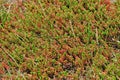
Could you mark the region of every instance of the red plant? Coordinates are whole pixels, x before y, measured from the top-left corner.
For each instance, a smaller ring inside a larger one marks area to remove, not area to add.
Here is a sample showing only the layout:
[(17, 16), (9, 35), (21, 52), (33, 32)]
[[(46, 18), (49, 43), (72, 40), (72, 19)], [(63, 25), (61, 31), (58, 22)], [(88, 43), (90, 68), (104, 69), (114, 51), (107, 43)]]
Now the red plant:
[(24, 14), (22, 13), (19, 14), (20, 17), (22, 17), (20, 18), (24, 20), (25, 18)]
[(109, 0), (104, 0), (104, 4), (109, 5), (111, 4), (111, 1)]
[(112, 4), (110, 0), (105, 0), (100, 2), (101, 5), (104, 4), (106, 5), (106, 10), (110, 11), (111, 9), (110, 8), (111, 4)]
[(18, 5), (21, 7), (23, 4), (23, 0), (18, 0)]
[(2, 68), (0, 68), (0, 74), (4, 74), (4, 70), (3, 72)]
[(2, 62), (2, 65), (7, 71), (10, 67), (6, 64), (8, 63)]
[(60, 55), (61, 54), (65, 54), (63, 53), (66, 52), (66, 50), (64, 49), (63, 49), (59, 50)]

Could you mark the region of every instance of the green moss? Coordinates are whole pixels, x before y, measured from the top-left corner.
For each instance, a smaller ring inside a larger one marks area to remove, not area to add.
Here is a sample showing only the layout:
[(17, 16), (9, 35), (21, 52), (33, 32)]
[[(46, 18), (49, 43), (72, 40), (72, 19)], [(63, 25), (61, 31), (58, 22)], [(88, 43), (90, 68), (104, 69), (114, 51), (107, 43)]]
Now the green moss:
[(79, 75), (80, 76), (84, 76), (84, 79), (91, 79), (102, 80), (106, 79), (111, 80), (118, 80), (120, 76), (119, 68), (120, 70), (119, 59), (120, 58), (119, 43), (120, 39), (119, 38), (120, 33), (119, 32), (120, 18), (119, 14), (120, 12), (119, 7), (120, 3), (116, 1), (116, 3), (111, 5), (109, 10), (106, 5), (101, 3), (100, 0), (84, 0), (80, 1), (74, 0), (44, 0), (42, 1), (38, 0), (35, 1), (27, 1), (22, 4), (22, 6), (11, 6), (10, 11), (8, 8), (3, 6), (0, 10), (0, 55), (1, 58), (0, 63), (0, 74), (5, 75), (1, 78), (10, 79), (14, 79), (18, 80), (23, 79), (23, 80), (27, 79), (36, 80), (40, 79), (41, 80), (58, 79), (56, 80), (62, 79), (66, 79), (70, 80), (75, 79), (80, 79)]

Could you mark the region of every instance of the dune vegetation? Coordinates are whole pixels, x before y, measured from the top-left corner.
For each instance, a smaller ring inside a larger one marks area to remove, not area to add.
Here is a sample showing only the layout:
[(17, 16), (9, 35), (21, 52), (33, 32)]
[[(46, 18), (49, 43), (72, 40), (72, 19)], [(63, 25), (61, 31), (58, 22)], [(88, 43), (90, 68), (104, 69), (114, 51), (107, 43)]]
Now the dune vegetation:
[(0, 9), (0, 80), (120, 80), (120, 2), (119, 0), (114, 3), (110, 3), (109, 0), (27, 0), (22, 3), (18, 3), (14, 4), (7, 3), (1, 4)]

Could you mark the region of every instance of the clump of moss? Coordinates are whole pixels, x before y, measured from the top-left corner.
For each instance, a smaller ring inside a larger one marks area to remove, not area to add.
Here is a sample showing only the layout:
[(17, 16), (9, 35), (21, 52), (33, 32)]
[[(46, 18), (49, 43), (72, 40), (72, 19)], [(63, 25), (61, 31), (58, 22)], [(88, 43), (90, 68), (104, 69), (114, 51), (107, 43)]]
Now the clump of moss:
[(120, 3), (118, 1), (114, 4), (106, 4), (96, 0), (78, 0), (80, 1), (73, 0), (54, 0), (56, 1), (50, 0), (31, 0), (33, 1), (25, 0), (27, 1), (18, 6), (13, 6), (9, 12), (8, 11), (7, 7), (6, 7), (0, 11), (0, 50), (1, 56), (0, 54), (1, 59), (0, 63), (0, 77), (4, 79), (29, 79), (34, 80), (39, 79), (43, 80), (50, 79), (62, 79), (67, 80), (71, 79), (75, 80), (84, 79), (94, 79), (98, 80), (103, 79), (119, 79), (120, 75), (119, 76), (120, 61), (119, 40), (120, 42), (119, 36), (120, 32), (119, 31), (120, 20), (119, 11), (120, 11), (119, 7)]

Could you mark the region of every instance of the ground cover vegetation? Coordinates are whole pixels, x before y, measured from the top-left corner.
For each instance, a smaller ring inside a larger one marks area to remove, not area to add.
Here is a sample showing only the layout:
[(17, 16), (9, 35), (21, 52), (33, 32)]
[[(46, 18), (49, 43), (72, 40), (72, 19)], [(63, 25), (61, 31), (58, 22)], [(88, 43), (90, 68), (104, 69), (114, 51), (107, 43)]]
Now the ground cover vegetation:
[(15, 80), (119, 80), (120, 78), (120, 20), (120, 2), (118, 1), (114, 3), (110, 3), (109, 1), (101, 0), (27, 0), (23, 3), (17, 4), (2, 4), (0, 8), (0, 79), (3, 80), (10, 80), (8, 79)]

